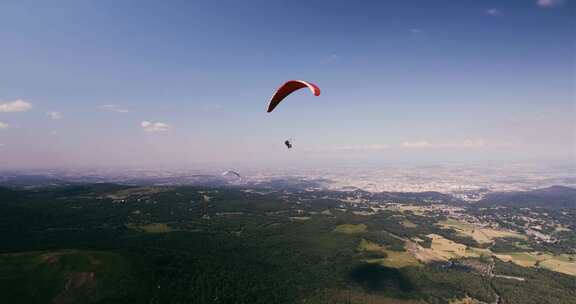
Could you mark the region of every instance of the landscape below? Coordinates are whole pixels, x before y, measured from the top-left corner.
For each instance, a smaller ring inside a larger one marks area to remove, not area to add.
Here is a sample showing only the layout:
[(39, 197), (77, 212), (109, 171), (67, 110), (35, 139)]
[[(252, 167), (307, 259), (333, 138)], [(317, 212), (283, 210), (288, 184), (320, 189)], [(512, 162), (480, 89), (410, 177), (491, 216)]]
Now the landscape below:
[(182, 186), (131, 186), (99, 183), (94, 184), (35, 187), (0, 187), (0, 295), (4, 303), (449, 303), (572, 303), (576, 297), (576, 190), (564, 186), (526, 192), (492, 194), (477, 202), (465, 202), (443, 194), (431, 192), (420, 193), (311, 190), (295, 187), (246, 187), (241, 185), (221, 187)]

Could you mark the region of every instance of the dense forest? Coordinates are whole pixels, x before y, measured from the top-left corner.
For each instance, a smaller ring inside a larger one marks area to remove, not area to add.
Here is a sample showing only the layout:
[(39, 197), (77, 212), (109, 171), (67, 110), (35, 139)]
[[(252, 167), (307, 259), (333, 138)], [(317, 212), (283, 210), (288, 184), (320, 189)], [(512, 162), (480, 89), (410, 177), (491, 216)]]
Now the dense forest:
[[(481, 248), (483, 244), (450, 230), (442, 229), (435, 223), (444, 218), (386, 209), (366, 217), (364, 209), (344, 208), (341, 200), (284, 191), (262, 193), (248, 189), (224, 189), (189, 187), (131, 187), (109, 184), (50, 187), (24, 190), (0, 188), (0, 293), (5, 303), (431, 303), (444, 303), (469, 297), (487, 303), (571, 303), (576, 296), (576, 280), (571, 276), (539, 268), (528, 268), (483, 257), (444, 263), (420, 263), (416, 260), (402, 266), (371, 262), (405, 252), (405, 240), (420, 237), (422, 247), (431, 247), (431, 240), (425, 235), (436, 234), (464, 245)], [(477, 269), (490, 264), (495, 274), (522, 277), (522, 281), (485, 275)], [(370, 249), (360, 250), (361, 244), (370, 244)]]

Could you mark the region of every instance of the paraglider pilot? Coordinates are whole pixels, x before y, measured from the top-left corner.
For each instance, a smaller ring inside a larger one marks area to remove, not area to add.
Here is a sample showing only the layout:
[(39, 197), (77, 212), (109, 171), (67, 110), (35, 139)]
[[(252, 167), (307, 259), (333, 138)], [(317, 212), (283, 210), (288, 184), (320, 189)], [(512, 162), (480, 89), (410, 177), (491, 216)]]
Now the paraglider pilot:
[(284, 144), (285, 144), (288, 149), (291, 149), (292, 147), (292, 142), (291, 144), (290, 140), (285, 140)]

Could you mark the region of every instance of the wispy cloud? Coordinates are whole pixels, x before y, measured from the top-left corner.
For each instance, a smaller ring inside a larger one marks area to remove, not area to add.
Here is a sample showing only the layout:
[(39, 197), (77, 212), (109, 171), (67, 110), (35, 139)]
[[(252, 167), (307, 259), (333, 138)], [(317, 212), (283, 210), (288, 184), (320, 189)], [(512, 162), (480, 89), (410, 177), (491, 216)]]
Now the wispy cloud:
[(410, 33), (415, 35), (420, 34), (423, 32), (421, 29), (417, 28), (412, 28), (411, 30), (410, 28)]
[(484, 139), (468, 139), (461, 142), (439, 143), (433, 143), (426, 140), (417, 141), (413, 141), (403, 142), (401, 146), (408, 149), (467, 149), (482, 148), (486, 146), (486, 143)]
[(385, 144), (358, 144), (360, 145), (355, 145), (335, 146), (329, 147), (328, 150), (339, 151), (370, 151), (385, 150), (390, 148), (390, 146)]
[(0, 121), (0, 129), (5, 129), (10, 127), (10, 125), (6, 123)]
[[(361, 144), (337, 146), (325, 146), (316, 148), (313, 150), (330, 151), (338, 151), (363, 152), (389, 150), (404, 149), (479, 149), (488, 147), (487, 143), (484, 139), (481, 138), (477, 139), (467, 139), (462, 141), (446, 142), (432, 142), (427, 140), (409, 141), (402, 142), (400, 145), (378, 144)], [(499, 144), (491, 143), (490, 147), (494, 148), (511, 147), (519, 145), (516, 143)]]
[(428, 141), (415, 141), (411, 142), (404, 142), (402, 143), (402, 147), (407, 148), (428, 148), (432, 146)]
[(561, 6), (564, 4), (564, 0), (537, 0), (536, 4), (541, 7), (544, 8), (552, 8)]
[(99, 109), (103, 110), (108, 111), (119, 113), (127, 113), (130, 111), (118, 105), (112, 104), (108, 104), (106, 105), (99, 106)]
[(308, 150), (315, 152), (321, 151), (325, 152), (329, 151), (338, 152), (362, 152), (377, 151), (386, 150), (392, 147), (386, 144), (354, 144), (352, 145), (347, 145), (325, 146), (317, 146)]
[(207, 104), (203, 106), (202, 105), (202, 110), (205, 111), (209, 112), (212, 111), (217, 111), (223, 109), (223, 106), (220, 104)]
[(28, 102), (21, 99), (19, 99), (12, 101), (0, 102), (0, 112), (21, 112), (30, 110), (32, 108), (32, 104)]
[(47, 112), (46, 114), (50, 119), (57, 120), (61, 119), (63, 116), (61, 112), (51, 111), (53, 112)]
[(496, 17), (497, 16), (502, 16), (503, 14), (504, 13), (500, 10), (496, 8), (491, 8), (485, 11), (486, 16), (487, 15)]
[(337, 61), (339, 57), (335, 54), (331, 54), (321, 59), (320, 63), (323, 64), (328, 64), (333, 63)]
[(146, 132), (164, 132), (169, 130), (170, 126), (167, 124), (162, 122), (158, 122), (142, 121), (140, 125)]

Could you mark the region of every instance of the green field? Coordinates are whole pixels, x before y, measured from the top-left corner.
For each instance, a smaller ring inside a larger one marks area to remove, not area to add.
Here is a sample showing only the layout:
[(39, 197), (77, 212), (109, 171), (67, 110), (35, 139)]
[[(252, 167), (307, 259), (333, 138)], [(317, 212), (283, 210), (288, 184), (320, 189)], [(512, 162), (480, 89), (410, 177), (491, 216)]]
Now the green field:
[(127, 227), (134, 230), (149, 233), (167, 233), (173, 231), (167, 224), (163, 223), (154, 223), (150, 224), (144, 224), (140, 225), (132, 224), (128, 224)]
[(341, 224), (343, 225), (339, 225), (333, 230), (336, 232), (348, 234), (356, 234), (361, 233), (366, 231), (367, 227), (365, 224)]

